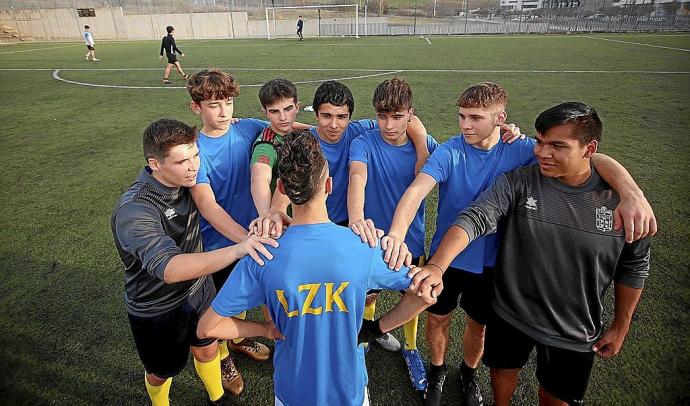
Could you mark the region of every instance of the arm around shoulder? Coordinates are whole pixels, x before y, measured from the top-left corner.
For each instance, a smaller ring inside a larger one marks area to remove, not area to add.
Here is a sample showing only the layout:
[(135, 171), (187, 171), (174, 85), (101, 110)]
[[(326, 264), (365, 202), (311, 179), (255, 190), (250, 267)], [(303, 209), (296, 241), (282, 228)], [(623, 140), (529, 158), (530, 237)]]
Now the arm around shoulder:
[(603, 180), (611, 186), (620, 196), (620, 202), (614, 212), (614, 229), (619, 230), (624, 228), (627, 243), (646, 237), (654, 235), (657, 231), (657, 222), (652, 208), (642, 192), (629, 173), (622, 165), (612, 158), (597, 152), (592, 158), (592, 164)]

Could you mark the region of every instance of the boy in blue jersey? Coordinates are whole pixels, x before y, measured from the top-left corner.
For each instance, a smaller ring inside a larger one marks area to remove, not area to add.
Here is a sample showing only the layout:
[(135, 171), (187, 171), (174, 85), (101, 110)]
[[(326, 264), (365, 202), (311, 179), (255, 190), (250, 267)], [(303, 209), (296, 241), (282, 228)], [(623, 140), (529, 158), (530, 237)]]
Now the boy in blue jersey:
[[(347, 207), (347, 199), (349, 151), (352, 140), (369, 130), (378, 128), (376, 121), (367, 119), (351, 121), (351, 117), (354, 111), (354, 98), (349, 88), (343, 84), (335, 81), (327, 81), (319, 86), (314, 96), (313, 105), (318, 126), (310, 128), (311, 133), (319, 140), (321, 148), (329, 164), (329, 174), (333, 180), (333, 192), (328, 196), (327, 203), (329, 218), (336, 224), (348, 226)], [(407, 133), (415, 147), (417, 158), (416, 168), (420, 168), (429, 155), (426, 145), (427, 133), (421, 121), (415, 115), (408, 126)], [(266, 224), (273, 228), (275, 236), (281, 236), (283, 220), (286, 215), (274, 203), (270, 214), (266, 217)], [(375, 227), (372, 222), (367, 229), (352, 228), (356, 233), (374, 246), (377, 241)], [(263, 233), (263, 222), (259, 222), (256, 229), (259, 234)], [(264, 161), (276, 161), (270, 154), (264, 154)], [(396, 267), (399, 268), (405, 255), (399, 255), (400, 261), (396, 261)], [(386, 343), (396, 340), (391, 336)], [(270, 146), (261, 146), (266, 149)], [(399, 342), (396, 349), (400, 348)]]
[[(463, 92), (458, 101), (461, 134), (452, 138), (436, 150), (400, 200), (388, 234), (390, 251), (404, 241), (407, 231), (424, 199), (436, 184), (440, 183), (436, 230), (431, 244), (429, 267), (435, 268), (434, 256), (443, 236), (453, 223), (457, 215), (485, 190), (491, 187), (497, 176), (517, 168), (535, 163), (533, 139), (522, 139), (510, 145), (500, 142), (499, 126), (506, 121), (507, 92), (497, 83), (484, 82), (472, 86)], [(444, 361), (449, 341), (449, 326), (459, 298), (466, 315), (466, 327), (463, 339), (463, 361), (460, 368), (462, 403), (468, 405), (481, 405), (482, 398), (475, 372), (483, 354), (485, 326), (489, 317), (492, 287), (490, 273), (496, 259), (499, 238), (492, 234), (475, 240), (453, 260), (448, 271), (443, 276), (444, 289), (435, 305), (429, 308), (426, 326), (426, 337), (431, 359), (426, 400), (428, 405), (440, 405), (446, 370)], [(633, 181), (622, 167), (606, 156), (595, 156), (592, 160), (596, 168), (618, 189), (623, 191), (637, 189)]]
[[(202, 215), (200, 222), (204, 249), (208, 251), (237, 244), (246, 238), (248, 225), (257, 215), (250, 193), (249, 157), (252, 145), (256, 137), (266, 126), (266, 122), (253, 119), (243, 119), (233, 124), (234, 98), (239, 95), (239, 86), (232, 76), (215, 69), (199, 71), (189, 79), (187, 88), (192, 100), (190, 104), (192, 110), (201, 117), (203, 124), (198, 141), (201, 161), (196, 184), (191, 190), (194, 200)], [(266, 361), (270, 354), (268, 347), (251, 339), (242, 339), (227, 343), (220, 342), (224, 388), (235, 395), (243, 391), (244, 383), (229, 354), (228, 349), (244, 353), (256, 360)], [(216, 290), (220, 290), (236, 262), (213, 274)]]
[[(383, 229), (387, 234), (398, 201), (415, 178), (415, 151), (407, 135), (407, 128), (414, 111), (412, 104), (412, 92), (408, 83), (401, 79), (395, 78), (381, 83), (374, 92), (373, 101), (379, 129), (369, 130), (353, 141), (350, 148), (349, 181), (347, 201), (349, 222), (351, 227), (364, 227), (367, 219), (371, 219), (377, 227)], [(416, 347), (417, 317), (404, 325), (405, 339), (403, 353), (414, 388), (418, 391), (423, 391), (426, 386), (426, 375), (423, 363)], [(424, 208), (422, 205), (416, 214), (412, 228), (405, 241), (413, 258), (413, 264), (421, 265), (424, 259)], [(365, 318), (370, 320), (374, 316), (377, 291), (372, 291), (367, 298)], [(436, 141), (427, 134), (427, 148), (432, 154), (437, 146)]]
[[(396, 307), (376, 322), (362, 322), (366, 292), (369, 288), (406, 289), (409, 285), (407, 270), (395, 272), (388, 269), (380, 249), (363, 244), (352, 232), (329, 221), (325, 200), (332, 189), (326, 160), (320, 150), (318, 142), (308, 131), (288, 133), (280, 149), (278, 188), (290, 198), (295, 219), (279, 241), (281, 246), (271, 251), (274, 259), (264, 267), (256, 267), (247, 261), (241, 261), (200, 322), (197, 332), (202, 337), (262, 336), (277, 339), (274, 358), (274, 388), (277, 405), (368, 405), (363, 347), (358, 344), (402, 324), (420, 312), (434, 300), (431, 290), (406, 293)], [(260, 304), (267, 304), (275, 325), (248, 322), (230, 316)]]
[[(352, 141), (366, 131), (378, 129), (376, 120), (365, 119), (356, 121), (350, 121), (354, 110), (354, 98), (349, 88), (339, 82), (329, 81), (319, 86), (314, 96), (313, 104), (318, 126), (310, 128), (311, 133), (319, 140), (321, 148), (329, 163), (329, 175), (333, 180), (333, 192), (328, 196), (327, 203), (329, 217), (335, 224), (348, 226), (347, 200), (349, 151)], [(422, 122), (414, 115), (407, 129), (407, 133), (414, 146), (417, 157), (417, 162), (425, 162), (429, 155), (426, 144), (427, 134)]]

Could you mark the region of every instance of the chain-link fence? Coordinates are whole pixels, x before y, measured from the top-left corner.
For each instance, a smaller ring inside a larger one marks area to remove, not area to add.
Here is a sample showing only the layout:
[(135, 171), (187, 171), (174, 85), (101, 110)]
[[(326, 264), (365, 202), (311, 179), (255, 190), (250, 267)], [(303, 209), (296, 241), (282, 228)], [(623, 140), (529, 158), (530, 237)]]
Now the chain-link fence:
[[(305, 21), (305, 34), (310, 36), (371, 35), (440, 35), (649, 31), (690, 31), (690, 1), (658, 0), (654, 3), (632, 4), (651, 0), (398, 0), (146, 0), (0, 0), (0, 24), (15, 30), (23, 36), (35, 39), (75, 39), (80, 37), (78, 27), (88, 24), (99, 27), (98, 39), (135, 39), (160, 37), (159, 27), (167, 21), (185, 31), (189, 25), (189, 38), (206, 38), (280, 37), (294, 34), (294, 24), (301, 14)], [(334, 5), (354, 5), (350, 7), (330, 7)], [(197, 29), (209, 25), (217, 28)]]

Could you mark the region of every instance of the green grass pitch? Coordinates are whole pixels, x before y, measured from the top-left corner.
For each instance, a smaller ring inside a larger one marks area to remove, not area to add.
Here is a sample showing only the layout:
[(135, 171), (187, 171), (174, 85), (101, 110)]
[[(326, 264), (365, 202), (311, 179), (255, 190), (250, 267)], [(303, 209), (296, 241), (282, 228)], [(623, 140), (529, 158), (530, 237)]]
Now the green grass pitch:
[[(201, 120), (190, 111), (183, 80), (172, 74), (173, 86), (164, 89), (160, 82), (163, 65), (158, 59), (159, 41), (96, 42), (98, 63), (85, 62), (83, 43), (37, 43), (0, 46), (0, 122), (2, 175), (0, 244), (0, 404), (145, 404), (148, 400), (143, 384), (143, 371), (132, 342), (123, 301), (123, 273), (110, 233), (110, 213), (119, 195), (131, 184), (143, 164), (141, 133), (151, 121), (168, 116), (199, 125)], [(244, 87), (235, 103), (236, 117), (260, 117), (256, 86), (273, 77), (285, 77), (298, 83), (302, 105), (309, 105), (319, 81), (339, 77), (353, 90), (357, 102), (353, 118), (372, 118), (371, 95), (378, 82), (397, 74), (412, 82), (417, 113), (439, 142), (458, 132), (456, 99), (469, 84), (487, 80), (499, 82), (509, 90), (509, 119), (531, 135), (536, 114), (561, 101), (578, 100), (597, 106), (605, 126), (601, 150), (622, 162), (643, 188), (658, 217), (661, 229), (653, 244), (653, 269), (622, 354), (609, 360), (597, 360), (587, 396), (588, 404), (680, 404), (690, 401), (690, 346), (688, 330), (690, 244), (688, 240), (690, 149), (688, 115), (690, 104), (690, 34), (633, 34), (582, 36), (509, 36), (431, 37), (429, 42), (418, 37), (327, 38), (296, 40), (177, 40), (188, 57), (180, 59), (188, 73), (213, 65), (233, 73)], [(374, 347), (368, 357), (372, 404), (414, 404), (414, 395), (401, 357)], [(237, 357), (247, 387), (238, 404), (272, 405), (272, 366)], [(173, 383), (170, 397), (175, 404), (201, 404), (206, 394), (191, 364)], [(445, 401), (458, 403), (458, 366), (463, 325), (461, 313), (454, 318)], [(515, 404), (536, 404), (536, 383), (532, 364), (524, 371), (515, 398)], [(435, 199), (432, 195), (427, 216), (428, 229), (433, 231)], [(482, 370), (482, 386), (487, 402), (491, 400), (487, 370)], [(313, 113), (301, 112), (297, 120), (315, 124)], [(378, 308), (389, 307), (398, 295), (388, 294)], [(420, 327), (420, 349), (426, 357), (422, 315)], [(612, 303), (610, 291), (606, 319), (611, 320)]]

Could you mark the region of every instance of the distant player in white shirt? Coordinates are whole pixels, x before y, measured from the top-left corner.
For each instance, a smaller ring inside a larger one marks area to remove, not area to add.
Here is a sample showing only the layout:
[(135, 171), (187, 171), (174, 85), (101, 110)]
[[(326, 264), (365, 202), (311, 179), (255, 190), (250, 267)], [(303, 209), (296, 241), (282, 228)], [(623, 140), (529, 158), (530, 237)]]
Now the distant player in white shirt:
[(95, 55), (95, 49), (94, 45), (95, 43), (92, 35), (89, 30), (90, 28), (87, 24), (84, 27), (85, 30), (83, 34), (86, 46), (88, 50), (85, 56), (85, 58), (87, 61), (91, 58), (92, 61), (99, 61)]

